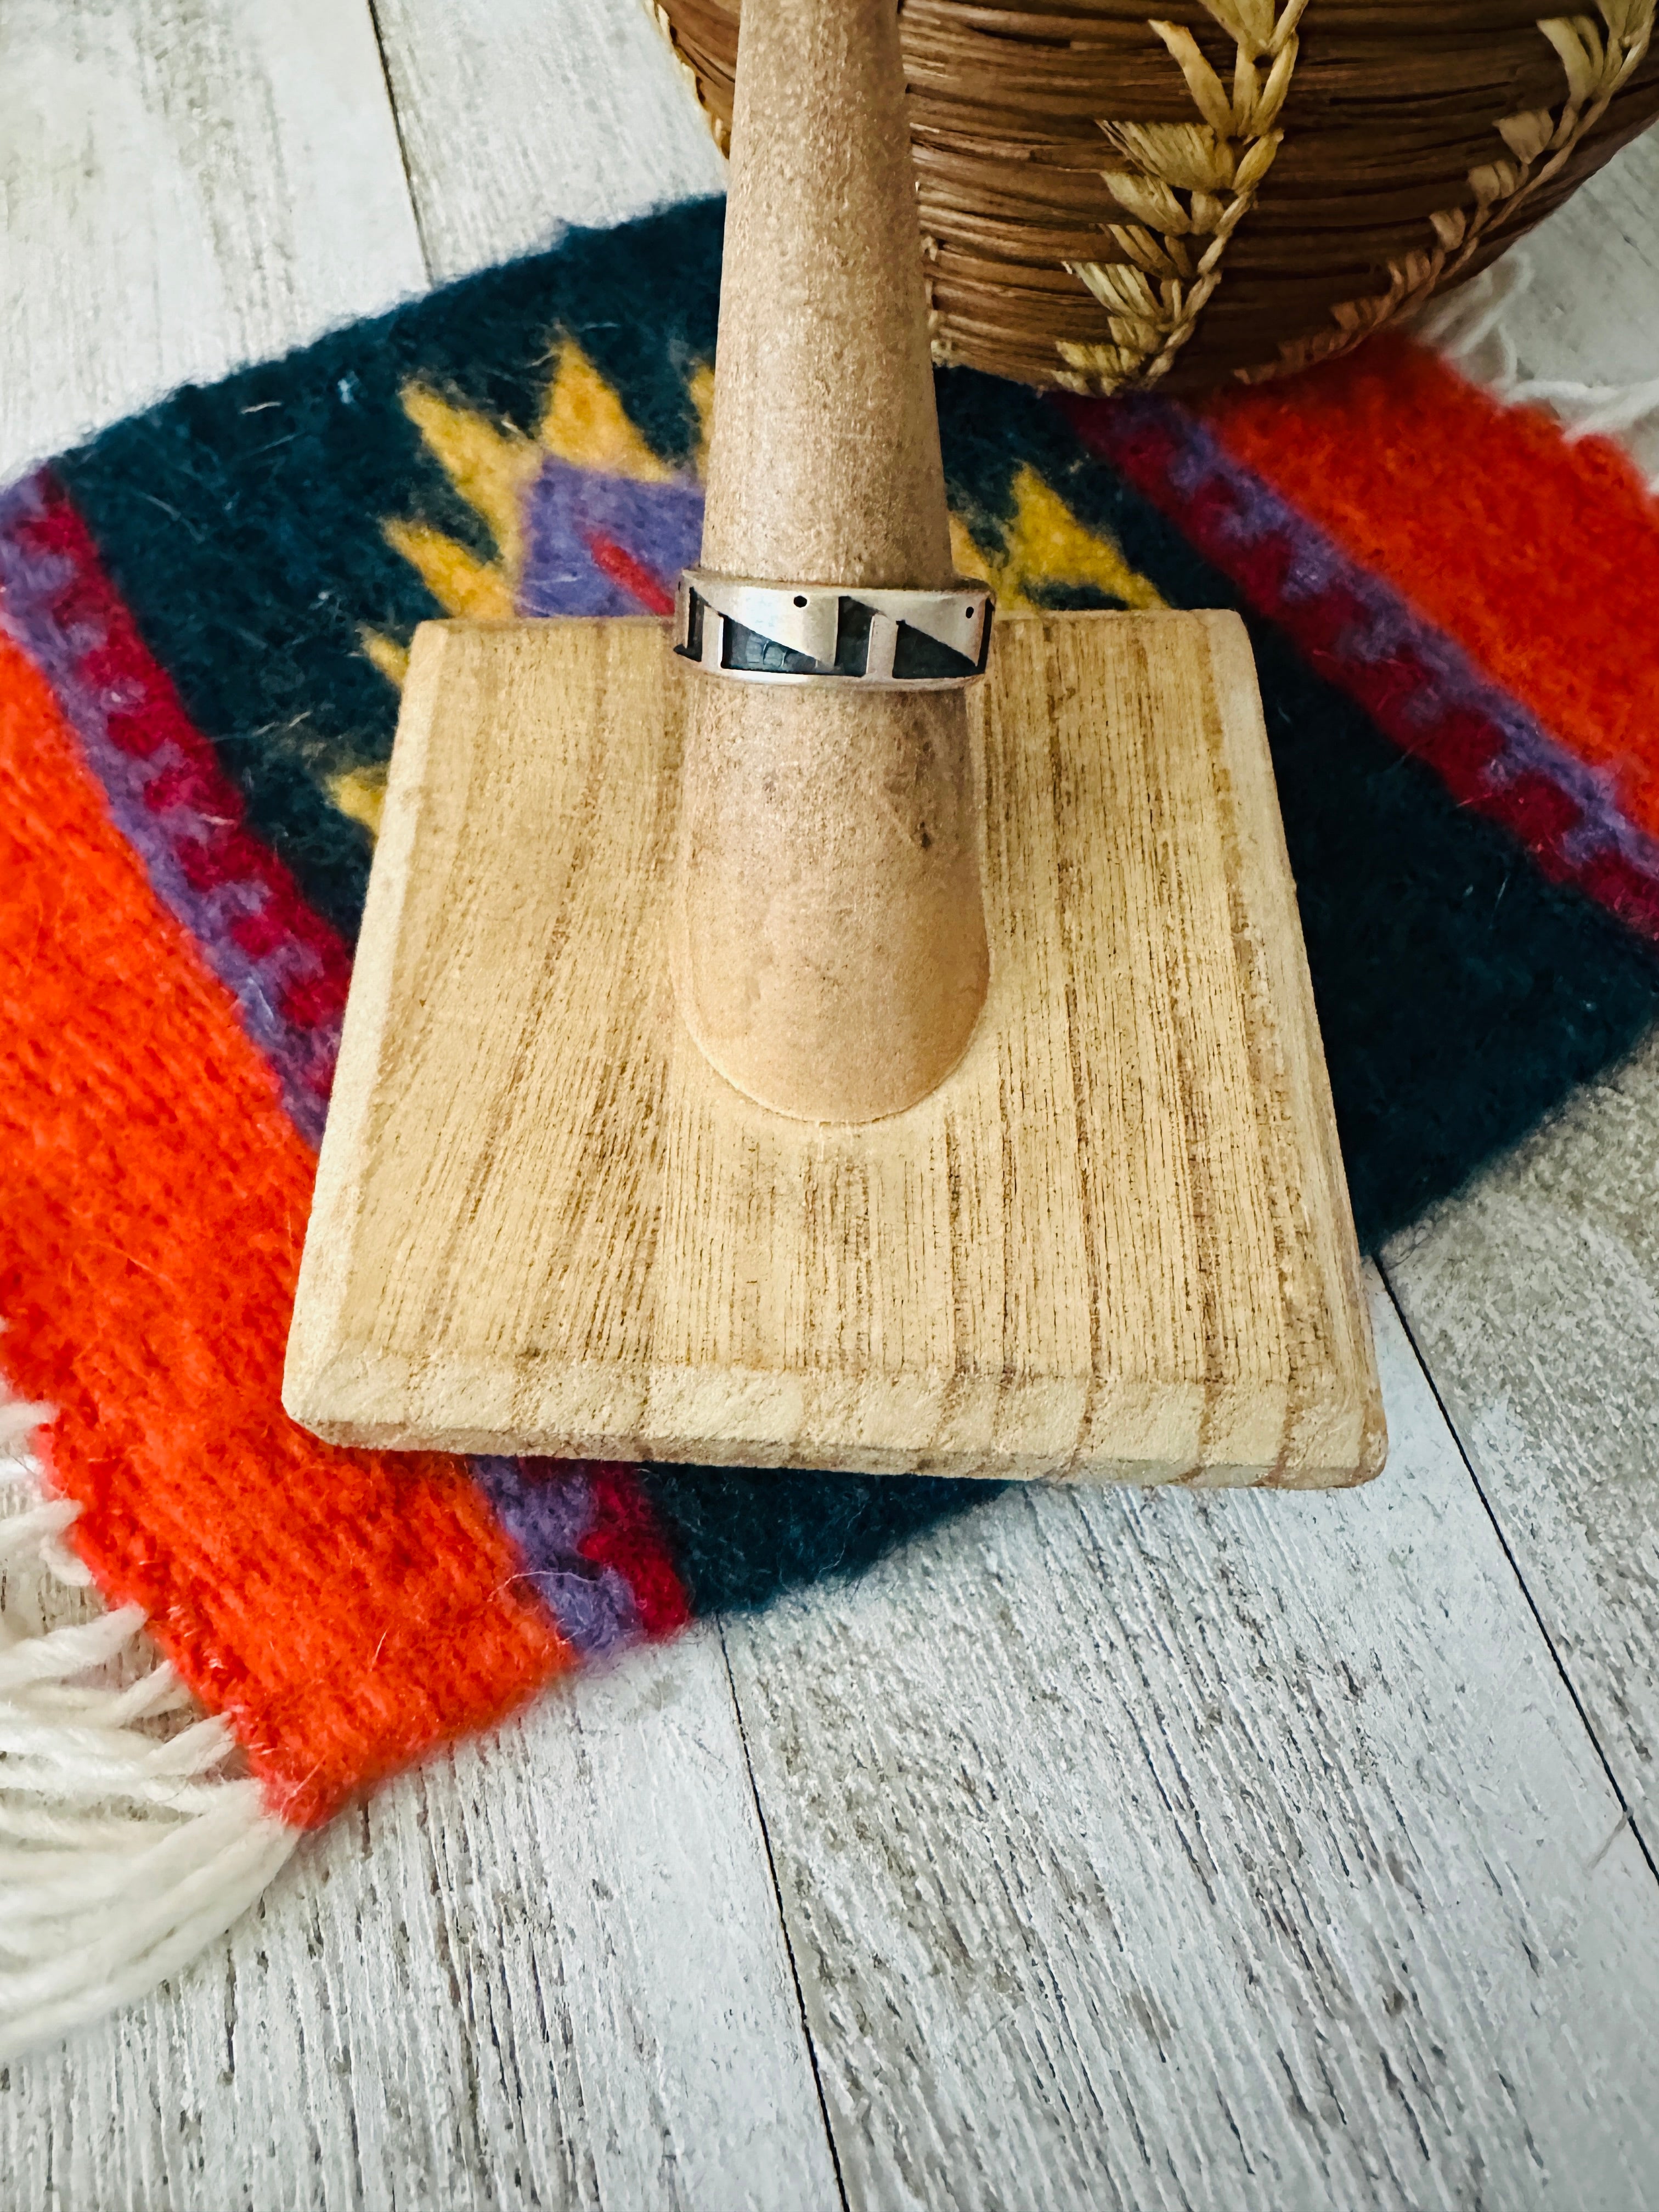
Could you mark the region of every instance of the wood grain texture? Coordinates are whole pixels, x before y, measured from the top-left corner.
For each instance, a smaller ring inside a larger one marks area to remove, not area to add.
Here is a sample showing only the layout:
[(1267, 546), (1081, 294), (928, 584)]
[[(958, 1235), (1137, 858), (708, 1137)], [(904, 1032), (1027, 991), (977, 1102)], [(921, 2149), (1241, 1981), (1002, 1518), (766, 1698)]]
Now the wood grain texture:
[[(1659, 132), (1651, 130), (1624, 150), (1524, 241), (1519, 252), (1531, 275), (1526, 289), (1506, 306), (1503, 320), (1524, 377), (1608, 386), (1651, 384), (1659, 373)], [(1659, 406), (1645, 422), (1621, 434), (1648, 477), (1659, 478)]]
[[(863, 1123), (900, 1113), (931, 1095), (961, 1058), (986, 1002), (988, 954), (967, 694), (710, 679), (688, 692), (674, 893), (669, 914), (670, 966), (679, 1017), (714, 1066), (750, 1099), (810, 1121)], [(751, 0), (743, 36), (720, 291), (719, 362), (701, 566), (734, 578), (945, 592), (956, 583), (929, 349), (896, 15), (891, 0)]]
[(727, 1625), (726, 1644), (850, 2204), (888, 2212), (1184, 2208), (1634, 2208), (1651, 2203), (1659, 2164), (1659, 1897), (1385, 1297), (1373, 1305), (1395, 1451), (1384, 1478), (1354, 1495), (1298, 1498), (1035, 1489), (1009, 1494), (857, 1581)]
[[(250, 1917), (196, 1966), (142, 2004), (0, 2072), (0, 2203), (7, 2212), (216, 2212), (703, 2204), (827, 2208), (838, 2199), (724, 1668), (702, 1635), (605, 1678), (584, 1680), (512, 1726), (397, 1784), (306, 1846)], [(206, 378), (423, 287), (426, 276), (368, 8), (354, 0), (19, 0), (0, 10), (0, 279), (10, 311), (0, 322), (0, 477), (190, 377)], [(459, 26), (511, 82), (522, 58), (491, 44), (497, 9)]]
[(566, 225), (612, 225), (679, 199), (723, 191), (726, 169), (694, 96), (641, 0), (384, 0), (374, 3), (422, 233), (434, 278), (449, 278), (546, 244)]
[[(1395, 1465), (1358, 1498), (1273, 1500), (1025, 1495), (932, 1540), (855, 1590), (820, 1593), (733, 1638), (756, 1753), (860, 2202), (1199, 2204), (1641, 2207), (1654, 2155), (1639, 2109), (1653, 2029), (1621, 2008), (1656, 1982), (1646, 1910), (1603, 1785), (1574, 1741), (1517, 1590), (1493, 1574), (1455, 1496), (1443, 1438), (1422, 1462), (1385, 1330)], [(647, 2206), (833, 2203), (747, 1856), (726, 1838), (747, 1789), (714, 1698), (684, 1687), (685, 1646), (642, 1657), (392, 1790), (318, 1839), (215, 1959), (144, 2006), (0, 2076), (0, 2203), (58, 2212), (161, 2212), (162, 2208)], [(40, 283), (4, 338), (3, 472), (166, 381), (156, 310), (194, 368), (299, 341), (315, 324), (252, 319), (270, 281), (248, 260), (201, 251), (203, 198), (279, 237), (293, 208), (254, 157), (261, 135), (213, 123), (246, 42), (203, 83), (191, 26), (224, 9), (13, 2), (0, 15), (10, 143), (61, 149), (7, 180)], [(440, 274), (498, 258), (569, 219), (610, 219), (585, 193), (599, 177), (625, 215), (658, 195), (663, 152), (636, 67), (605, 59), (611, 21), (631, 53), (631, 7), (586, 0), (383, 0), (382, 21)], [(1501, 1296), (1528, 1264), (1607, 1391), (1606, 1437), (1639, 1432), (1651, 1372), (1620, 1349), (1632, 1298), (1555, 1266), (1549, 1238), (1621, 1218), (1616, 1179), (1632, 1152), (1562, 1152), (1546, 1233), (1499, 1236), (1438, 1289), (1487, 1327), (1436, 1354), (1455, 1403), (1457, 1372), (1555, 1425), (1519, 1437), (1554, 1482), (1576, 1483), (1572, 1431), (1526, 1320), (1509, 1336)], [(1650, 374), (1595, 350), (1656, 300), (1645, 264), (1601, 228), (1574, 250), (1579, 376)], [(91, 92), (47, 36), (69, 25), (110, 54), (116, 139), (137, 86), (172, 120), (110, 187)], [(334, 314), (370, 306), (409, 229), (363, 236), (344, 203), (301, 242), (325, 270), (355, 241)], [(290, 101), (336, 88), (319, 55), (362, 27), (344, 2), (270, 11), (295, 31), (277, 76)], [(1603, 1613), (1615, 1648), (1622, 1596), (1617, 1534), (1549, 1617)], [(1423, 1463), (1441, 1483), (1399, 1535), (1395, 1486)], [(1659, 1084), (1626, 1109), (1631, 1146), (1659, 1125)], [(1439, 1960), (1439, 1977), (1395, 1978), (1387, 1942), (1399, 1914), (1405, 1966)], [(1547, 1523), (1527, 1571), (1549, 1586), (1554, 1539)], [(880, 1764), (858, 1756), (860, 1713), (880, 1732)], [(1628, 1947), (1606, 1984), (1608, 1913)], [(1527, 246), (1547, 289), (1547, 224)], [(1425, 1342), (1428, 1308), (1395, 1262)], [(398, 39), (428, 39), (417, 71)]]
[[(1515, 1152), (1388, 1249), (1385, 1268), (1526, 1583), (1650, 1853), (1659, 1858), (1659, 1821), (1652, 1802), (1659, 1735), (1659, 1040), (1653, 1036), (1626, 1066), (1589, 1085)], [(1525, 241), (1531, 282), (1503, 314), (1523, 374), (1595, 386), (1649, 381), (1659, 372), (1659, 132), (1634, 143)], [(1641, 465), (1659, 472), (1659, 416), (1626, 439)]]
[(1659, 129), (1633, 141), (1525, 240), (1521, 251), (1532, 274), (1528, 285), (1507, 309), (1505, 321), (1527, 374), (1603, 383), (1644, 382), (1659, 368), (1659, 237), (1653, 217), (1659, 204)]
[(246, 360), (278, 354), (336, 323), (422, 289), (427, 281), (368, 9), (310, 0), (11, 0), (0, 13), (0, 481), (184, 381), (213, 378)]
[(1652, 1797), (1659, 1771), (1659, 1037), (1626, 1066), (1580, 1091), (1560, 1117), (1424, 1224), (1396, 1238), (1385, 1255), (1389, 1275), (1519, 1569), (1650, 1852), (1659, 1854), (1659, 1812)]
[(719, 1642), (698, 1632), (544, 1700), (520, 1720), (392, 1785), (306, 1844), (254, 1913), (173, 1985), (64, 2044), (0, 2068), (0, 2204), (19, 2212), (531, 2212), (531, 2208), (752, 2208), (752, 2212), (828, 2212), (840, 2203)]
[(765, 1112), (720, 1080), (678, 1022), (665, 970), (665, 893), (686, 693), (701, 683), (647, 622), (429, 625), (416, 637), (290, 1336), (285, 1401), (295, 1418), (338, 1442), (748, 1464), (1319, 1485), (1374, 1474), (1385, 1447), (1357, 1260), (1249, 647), (1236, 616), (1163, 614), (1028, 617), (1002, 624), (973, 711), (982, 745), (993, 984), (980, 1030), (946, 1083), (910, 1112), (865, 1128), (816, 1127)]

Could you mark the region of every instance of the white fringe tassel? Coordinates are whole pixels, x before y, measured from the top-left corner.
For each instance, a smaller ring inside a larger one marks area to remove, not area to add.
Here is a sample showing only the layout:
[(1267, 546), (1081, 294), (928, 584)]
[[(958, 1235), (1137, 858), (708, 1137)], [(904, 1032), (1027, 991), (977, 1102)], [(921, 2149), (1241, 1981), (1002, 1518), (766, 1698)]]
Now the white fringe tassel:
[[(1625, 436), (1659, 416), (1659, 378), (1620, 386), (1524, 377), (1521, 374), (1516, 347), (1505, 326), (1506, 310), (1529, 289), (1532, 266), (1524, 253), (1512, 252), (1428, 307), (1413, 324), (1416, 334), (1507, 404), (1543, 405), (1562, 422), (1569, 443), (1591, 434)], [(1659, 476), (1650, 480), (1650, 489), (1659, 493)]]
[(266, 1810), (255, 1782), (225, 1771), (238, 1754), (227, 1724), (207, 1716), (143, 1635), (145, 1616), (136, 1604), (100, 1613), (86, 1568), (61, 1542), (79, 1506), (42, 1495), (39, 1472), (24, 1455), (29, 1434), (52, 1411), (0, 1397), (0, 2061), (143, 1996), (221, 1935), (259, 1894), (295, 1845), (299, 1832)]

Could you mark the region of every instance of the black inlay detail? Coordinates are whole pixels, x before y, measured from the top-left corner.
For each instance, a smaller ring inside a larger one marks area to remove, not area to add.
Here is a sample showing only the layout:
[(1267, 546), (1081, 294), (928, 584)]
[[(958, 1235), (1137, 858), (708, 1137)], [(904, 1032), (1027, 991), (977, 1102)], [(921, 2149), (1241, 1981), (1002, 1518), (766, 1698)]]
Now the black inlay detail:
[(810, 675), (820, 672), (818, 663), (812, 656), (797, 652), (744, 626), (729, 616), (725, 618), (724, 640), (721, 666), (743, 672), (763, 674)]
[(843, 595), (840, 599), (836, 651), (833, 665), (835, 672), (845, 676), (861, 677), (866, 669), (869, 635), (872, 620), (872, 609), (857, 600)]
[(927, 633), (904, 623), (899, 623), (893, 671), (896, 679), (911, 681), (964, 678), (975, 674), (977, 664), (971, 658), (939, 642)]
[[(977, 663), (965, 653), (957, 653), (908, 623), (899, 623), (893, 670), (895, 679), (908, 681), (957, 679), (971, 677), (983, 666), (983, 658)], [(844, 595), (841, 600), (835, 672), (843, 675), (862, 677), (867, 667), (869, 635), (875, 611), (856, 599)]]

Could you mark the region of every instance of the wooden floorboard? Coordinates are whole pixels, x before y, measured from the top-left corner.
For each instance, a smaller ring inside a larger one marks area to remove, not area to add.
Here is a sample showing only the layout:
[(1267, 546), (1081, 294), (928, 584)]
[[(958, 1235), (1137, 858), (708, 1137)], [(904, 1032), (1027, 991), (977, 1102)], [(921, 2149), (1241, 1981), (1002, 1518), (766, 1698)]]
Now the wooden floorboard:
[(885, 2211), (1177, 2207), (1637, 2206), (1659, 2172), (1659, 1894), (1396, 1319), (1380, 1291), (1372, 1302), (1395, 1454), (1386, 1475), (1363, 1492), (1328, 1498), (1039, 1490), (1010, 1494), (863, 1578), (726, 1627), (744, 1728), (850, 2203)]
[[(423, 2208), (453, 2212), (554, 2205), (830, 2207), (840, 2202), (724, 1663), (708, 1631), (548, 1699), (528, 1718), (395, 1784), (306, 1844), (234, 1934), (155, 1997), (0, 2071), (0, 2205), (7, 2212), (160, 2212), (160, 2208)], [(371, 15), (358, 0), (133, 0), (118, 9), (46, 0), (0, 13), (0, 166), (8, 298), (27, 305), (0, 320), (0, 476), (178, 382), (281, 350), (427, 282)]]
[[(1531, 280), (1506, 308), (1504, 321), (1524, 377), (1609, 386), (1652, 384), (1659, 376), (1659, 130), (1635, 140), (1523, 241), (1516, 252)], [(1659, 406), (1621, 435), (1649, 477), (1659, 477)]]
[(545, 245), (566, 225), (612, 225), (672, 201), (725, 190), (725, 166), (647, 6), (632, 0), (374, 0), (414, 198), (434, 278), (445, 279)]
[[(1659, 1747), (1659, 1035), (1622, 1067), (1586, 1088), (1514, 1153), (1477, 1175), (1467, 1191), (1396, 1238), (1384, 1256), (1387, 1273), (1540, 1618), (1653, 1857), (1659, 1858), (1659, 1811), (1652, 1802)], [(1659, 367), (1659, 131), (1635, 142), (1522, 245), (1531, 282), (1503, 317), (1523, 374), (1596, 386), (1652, 382)], [(1659, 473), (1659, 407), (1626, 441), (1644, 469)]]
[(1625, 1066), (1577, 1095), (1560, 1118), (1480, 1177), (1469, 1192), (1394, 1242), (1387, 1272), (1502, 1534), (1651, 1855), (1659, 1856), (1659, 1037)]
[(398, 155), (393, 117), (365, 0), (20, 0), (0, 15), (0, 481), (185, 381), (211, 379), (248, 360), (278, 354), (332, 325), (424, 288), (427, 275)]
[(839, 2199), (726, 1670), (714, 1632), (705, 1629), (545, 1699), (521, 1720), (392, 1785), (310, 1840), (232, 1935), (153, 1998), (0, 2069), (0, 2202), (9, 2212), (528, 2212), (534, 2207), (747, 2206), (772, 2212), (830, 2212)]
[[(1000, 1500), (864, 1579), (727, 1626), (732, 1689), (711, 1630), (550, 1699), (523, 1723), (398, 1784), (311, 1842), (232, 1937), (151, 2001), (0, 2073), (0, 2203), (91, 2212), (174, 2207), (834, 2206), (839, 2196), (813, 2075), (816, 2056), (850, 2201), (860, 2206), (1607, 2206), (1655, 2201), (1659, 1894), (1572, 1695), (1632, 1802), (1644, 1790), (1654, 1729), (1655, 1193), (1659, 1065), (1645, 1055), (1389, 1255), (1389, 1273), (1480, 1477), (1496, 1528), (1385, 1306), (1378, 1309), (1395, 1462), (1370, 1491), (1340, 1499), (1036, 1495)], [(643, 11), (615, 0), (380, 0), (379, 32), (359, 0), (24, 0), (0, 15), (0, 167), (9, 314), (0, 325), (0, 475), (150, 397), (550, 235), (720, 184), (720, 167)], [(1598, 379), (1653, 374), (1652, 143), (1632, 150), (1535, 240), (1525, 367)]]

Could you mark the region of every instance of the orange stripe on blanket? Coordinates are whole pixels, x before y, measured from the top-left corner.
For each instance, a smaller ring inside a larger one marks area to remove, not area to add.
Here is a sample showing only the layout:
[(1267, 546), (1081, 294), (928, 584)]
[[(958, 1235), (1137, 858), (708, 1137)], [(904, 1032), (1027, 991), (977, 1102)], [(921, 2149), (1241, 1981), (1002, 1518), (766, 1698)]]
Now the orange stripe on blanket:
[(1203, 410), (1227, 448), (1461, 644), (1474, 661), (1586, 762), (1608, 771), (1626, 817), (1659, 837), (1659, 658), (1653, 650), (1651, 610), (1659, 603), (1659, 508), (1623, 450), (1602, 438), (1570, 443), (1540, 412), (1504, 406), (1410, 340), (1389, 335), (1352, 356), (1289, 380), (1218, 396)]
[(75, 1537), (106, 1600), (142, 1604), (156, 1639), (195, 1692), (230, 1721), (276, 1810), (297, 1823), (320, 1820), (353, 1790), (451, 1736), (494, 1720), (569, 1663), (569, 1652), (516, 1575), (516, 1559), (463, 1463), (435, 1456), (343, 1451), (308, 1437), (280, 1409), (280, 1367), (313, 1168), (226, 992), (207, 972), (115, 829), (43, 678), (0, 637), (0, 1356), (13, 1389), (60, 1408), (44, 1443), (57, 1488), (83, 1504)]

